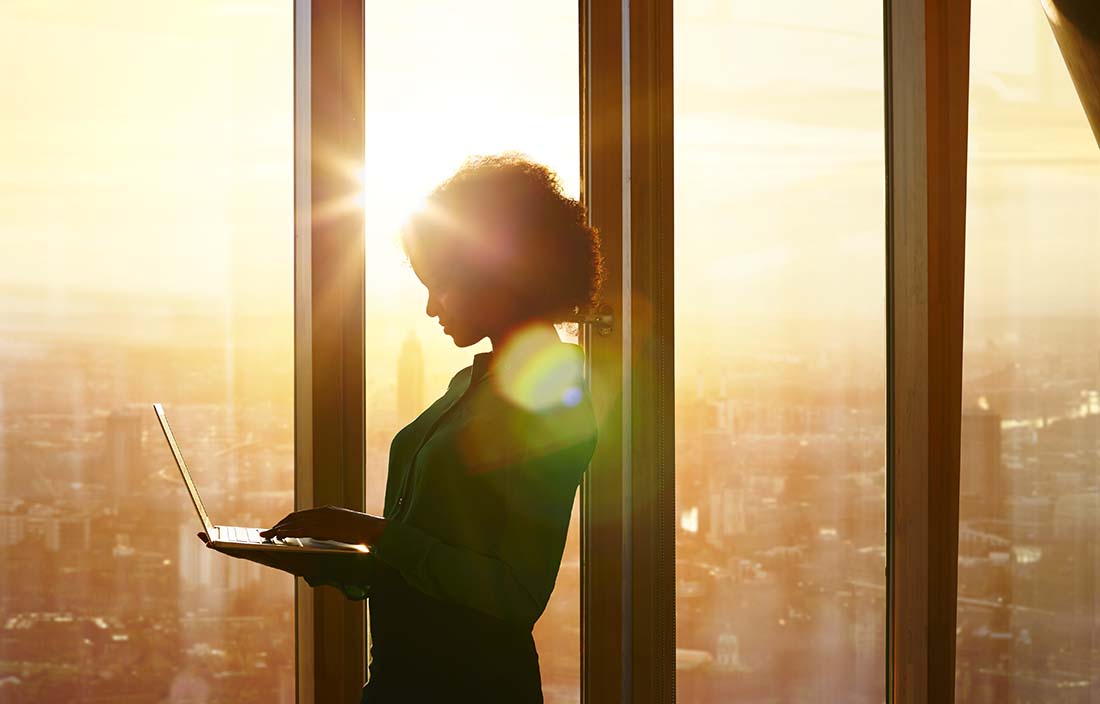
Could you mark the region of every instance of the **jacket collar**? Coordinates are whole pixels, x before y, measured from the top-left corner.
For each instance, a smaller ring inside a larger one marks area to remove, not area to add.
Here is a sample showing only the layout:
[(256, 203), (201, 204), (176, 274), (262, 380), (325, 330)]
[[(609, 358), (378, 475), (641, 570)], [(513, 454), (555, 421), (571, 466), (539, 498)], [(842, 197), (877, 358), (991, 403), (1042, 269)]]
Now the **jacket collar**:
[(472, 385), (480, 380), (489, 373), (492, 359), (492, 352), (482, 352), (474, 355), (471, 372), (470, 385)]

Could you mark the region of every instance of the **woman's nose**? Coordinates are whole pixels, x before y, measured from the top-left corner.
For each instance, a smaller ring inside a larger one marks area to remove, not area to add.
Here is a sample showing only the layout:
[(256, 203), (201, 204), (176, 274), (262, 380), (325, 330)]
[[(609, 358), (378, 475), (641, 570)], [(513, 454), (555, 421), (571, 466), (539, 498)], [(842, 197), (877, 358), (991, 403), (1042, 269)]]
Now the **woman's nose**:
[(440, 315), (441, 307), (435, 296), (429, 294), (427, 301), (425, 312), (428, 317), (436, 317)]

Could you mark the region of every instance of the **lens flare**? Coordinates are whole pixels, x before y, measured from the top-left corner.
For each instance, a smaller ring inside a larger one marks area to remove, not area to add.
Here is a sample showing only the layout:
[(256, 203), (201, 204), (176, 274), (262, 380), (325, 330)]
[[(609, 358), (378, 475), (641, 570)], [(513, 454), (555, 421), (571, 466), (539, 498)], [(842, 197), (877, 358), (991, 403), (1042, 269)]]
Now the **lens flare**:
[(574, 345), (561, 345), (555, 332), (539, 326), (530, 326), (514, 334), (498, 353), (497, 370), (492, 378), (497, 389), (506, 398), (517, 405), (530, 411), (541, 412), (555, 408), (576, 406), (583, 399), (583, 352)]

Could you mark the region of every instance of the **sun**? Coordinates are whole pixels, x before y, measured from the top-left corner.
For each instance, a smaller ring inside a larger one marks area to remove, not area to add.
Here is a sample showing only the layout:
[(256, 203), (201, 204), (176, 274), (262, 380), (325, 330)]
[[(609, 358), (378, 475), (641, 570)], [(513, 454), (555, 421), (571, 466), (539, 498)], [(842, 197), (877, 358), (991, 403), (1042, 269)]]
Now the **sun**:
[(552, 129), (540, 129), (538, 115), (509, 114), (505, 105), (482, 105), (477, 114), (440, 116), (432, 111), (379, 106), (373, 110), (367, 106), (365, 148), (358, 174), (362, 190), (358, 199), (364, 213), (367, 254), (368, 286), (377, 290), (397, 290), (411, 275), (399, 243), (400, 229), (409, 216), (423, 208), (426, 196), (440, 183), (450, 177), (469, 157), (506, 152), (520, 152), (555, 169), (563, 178), (563, 188), (576, 196), (577, 140)]

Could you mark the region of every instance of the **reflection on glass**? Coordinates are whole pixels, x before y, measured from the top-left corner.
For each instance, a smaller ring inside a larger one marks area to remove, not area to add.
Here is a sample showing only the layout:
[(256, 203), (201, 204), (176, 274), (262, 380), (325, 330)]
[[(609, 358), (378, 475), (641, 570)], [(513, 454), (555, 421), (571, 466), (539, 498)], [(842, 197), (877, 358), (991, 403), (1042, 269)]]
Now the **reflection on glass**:
[(199, 525), (149, 405), (163, 401), (211, 513), (223, 525), (258, 525), (272, 522), (293, 508), (292, 340), (292, 8), (287, 2), (195, 0), (184, 3), (19, 3), (6, 5), (0, 28), (0, 69), (4, 76), (5, 107), (0, 113), (0, 480), (0, 698), (6, 702), (112, 701), (294, 702), (293, 584), (291, 578), (205, 550), (195, 536)]
[(885, 414), (883, 45), (881, 3), (851, 0), (829, 3), (694, 2), (675, 4), (676, 243), (677, 689), (680, 703), (877, 702), (885, 701)]
[[(453, 374), (470, 363), (474, 353), (490, 349), (488, 341), (460, 350), (425, 313), (426, 295), (397, 242), (400, 225), (434, 186), (448, 177), (471, 155), (518, 151), (556, 171), (568, 195), (576, 197), (579, 191), (578, 20), (576, 3), (521, 3), (493, 0), (453, 3), (424, 0), (365, 4), (366, 91), (364, 198), (366, 226), (367, 479), (367, 511), (381, 513), (390, 443), (395, 434), (444, 392)], [(579, 701), (580, 586), (579, 581), (579, 510), (575, 507), (565, 555), (549, 607), (534, 628), (547, 704)]]
[(1100, 154), (1040, 5), (1026, 0), (975, 0), (973, 5), (968, 178), (967, 244), (958, 591), (957, 700), (969, 704), (1083, 704), (1100, 698), (1100, 285)]

